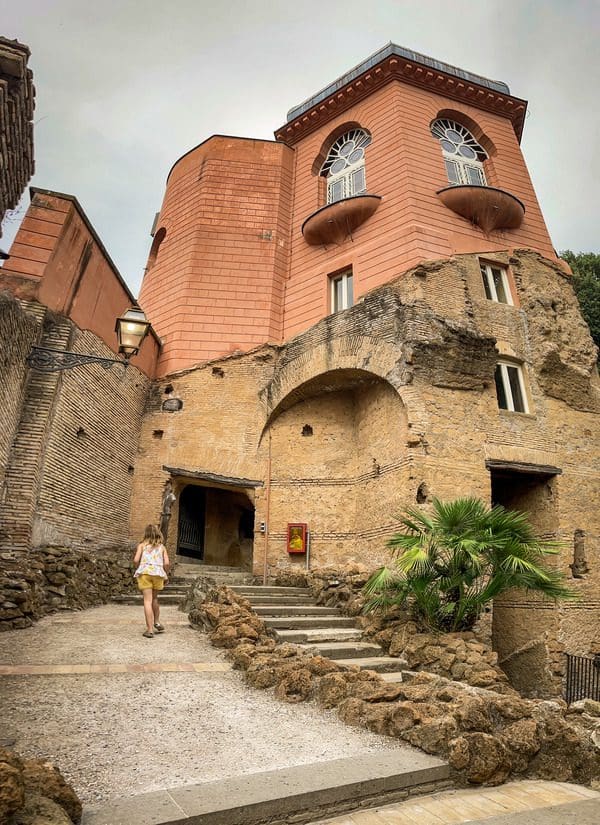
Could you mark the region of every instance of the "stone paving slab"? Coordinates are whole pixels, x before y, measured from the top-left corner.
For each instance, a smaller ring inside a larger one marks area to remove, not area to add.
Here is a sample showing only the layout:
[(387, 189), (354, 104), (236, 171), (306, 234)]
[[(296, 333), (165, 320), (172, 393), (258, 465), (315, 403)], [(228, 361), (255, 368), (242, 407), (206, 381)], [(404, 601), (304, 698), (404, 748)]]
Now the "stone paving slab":
[(524, 780), (490, 788), (464, 789), (441, 792), (367, 810), (358, 810), (342, 816), (315, 821), (310, 825), (416, 825), (457, 825), (468, 822), (474, 825), (481, 823), (488, 825), (600, 825), (600, 792), (579, 785), (539, 780)]
[(306, 822), (318, 811), (352, 807), (364, 802), (433, 787), (437, 783), (449, 782), (449, 766), (443, 761), (420, 752), (409, 753), (398, 750), (252, 774), (172, 789), (161, 794), (143, 795), (130, 799), (119, 800), (101, 808), (85, 809), (82, 825), (201, 825), (257, 825), (264, 822), (277, 823), (285, 821)]

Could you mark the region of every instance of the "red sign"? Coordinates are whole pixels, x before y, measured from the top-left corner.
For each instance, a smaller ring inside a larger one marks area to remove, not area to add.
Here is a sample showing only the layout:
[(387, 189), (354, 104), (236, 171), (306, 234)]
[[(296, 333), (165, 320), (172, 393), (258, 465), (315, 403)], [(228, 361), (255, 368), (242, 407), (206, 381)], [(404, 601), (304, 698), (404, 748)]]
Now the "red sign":
[(306, 553), (307, 543), (307, 537), (308, 525), (305, 523), (289, 523), (287, 526), (287, 552), (290, 554), (302, 554)]

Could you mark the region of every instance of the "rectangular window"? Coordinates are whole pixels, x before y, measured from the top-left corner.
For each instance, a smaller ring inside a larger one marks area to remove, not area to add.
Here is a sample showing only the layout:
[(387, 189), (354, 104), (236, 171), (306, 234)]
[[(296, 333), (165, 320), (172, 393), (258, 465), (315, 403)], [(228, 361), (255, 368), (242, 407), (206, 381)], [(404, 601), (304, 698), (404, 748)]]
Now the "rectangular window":
[(328, 203), (334, 203), (345, 198), (345, 178), (341, 177), (329, 182), (328, 187)]
[(480, 269), (483, 280), (486, 297), (490, 300), (497, 302), (513, 305), (513, 302), (508, 280), (507, 270), (503, 267), (480, 263)]
[(351, 195), (357, 195), (365, 191), (366, 187), (364, 166), (362, 166), (351, 173)]
[(529, 412), (528, 408), (523, 376), (522, 370), (519, 365), (512, 364), (505, 362), (499, 362), (496, 367), (495, 376), (495, 381), (499, 408), (505, 410), (525, 413)]
[(479, 167), (472, 166), (464, 164), (463, 169), (467, 184), (485, 186), (486, 182), (483, 174), (483, 170)]
[(347, 271), (331, 278), (331, 312), (338, 312), (347, 309), (353, 305), (353, 274), (351, 269)]
[(445, 164), (449, 182), (452, 184), (461, 184), (462, 182), (460, 174), (459, 165), (454, 161), (446, 159)]

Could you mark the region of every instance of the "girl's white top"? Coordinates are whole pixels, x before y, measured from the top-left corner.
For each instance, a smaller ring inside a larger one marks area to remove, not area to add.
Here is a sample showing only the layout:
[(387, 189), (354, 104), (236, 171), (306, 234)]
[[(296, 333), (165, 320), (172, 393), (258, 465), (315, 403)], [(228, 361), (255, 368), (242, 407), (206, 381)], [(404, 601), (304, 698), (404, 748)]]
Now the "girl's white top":
[(135, 572), (134, 577), (138, 577), (143, 574), (168, 578), (163, 566), (164, 562), (163, 553), (165, 549), (162, 544), (154, 546), (146, 544), (143, 549), (139, 566)]

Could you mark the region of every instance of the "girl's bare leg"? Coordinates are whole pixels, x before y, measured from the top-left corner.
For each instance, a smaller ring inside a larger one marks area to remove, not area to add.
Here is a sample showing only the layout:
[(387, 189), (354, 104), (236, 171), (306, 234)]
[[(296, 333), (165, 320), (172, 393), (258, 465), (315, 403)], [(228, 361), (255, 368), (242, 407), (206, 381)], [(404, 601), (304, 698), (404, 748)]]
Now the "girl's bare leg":
[(159, 624), (160, 608), (158, 598), (158, 591), (152, 591), (152, 605), (153, 617), (154, 624)]
[(143, 598), (144, 615), (148, 632), (153, 632), (153, 592), (152, 588), (146, 588), (142, 590)]

